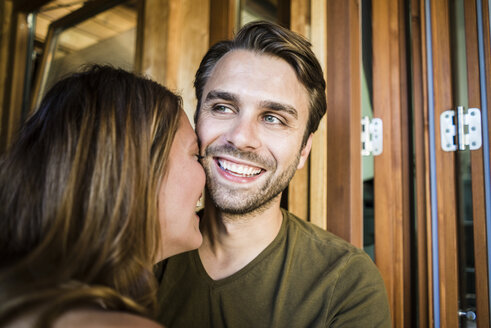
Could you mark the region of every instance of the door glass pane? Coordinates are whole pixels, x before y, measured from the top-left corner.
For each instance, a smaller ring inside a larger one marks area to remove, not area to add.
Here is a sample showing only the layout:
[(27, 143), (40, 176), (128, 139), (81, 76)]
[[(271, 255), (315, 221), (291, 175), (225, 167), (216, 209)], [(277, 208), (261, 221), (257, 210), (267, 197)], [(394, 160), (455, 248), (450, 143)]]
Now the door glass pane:
[(258, 20), (264, 20), (272, 22), (278, 22), (278, 0), (241, 0), (240, 3), (239, 21), (239, 25), (242, 26), (250, 22)]
[[(372, 51), (371, 4), (371, 0), (366, 1), (362, 1), (362, 12), (361, 21), (362, 27), (361, 31), (362, 45), (362, 60), (361, 83), (361, 101), (362, 117), (373, 118), (372, 93), (373, 89), (372, 84)], [(374, 248), (375, 244), (374, 229), (374, 160), (373, 155), (362, 155), (362, 162), (363, 196), (363, 248), (370, 256), (374, 261)]]
[[(471, 182), (470, 157), (470, 150), (458, 150), (456, 154), (457, 205), (458, 221), (457, 225), (458, 229), (459, 271), (459, 308), (463, 311), (476, 311), (475, 278), (473, 229), (472, 195)], [(465, 37), (464, 0), (452, 0), (450, 3), (450, 20), (454, 24), (450, 24), (452, 55), (452, 66), (454, 74), (452, 79), (454, 103), (458, 106), (463, 106), (465, 112), (468, 108), (467, 63)], [(475, 327), (475, 321), (469, 320), (464, 316), (460, 316), (460, 327)]]
[(135, 53), (137, 17), (136, 0), (126, 2), (87, 19), (81, 23), (62, 31), (57, 38), (52, 62), (47, 73), (46, 83), (42, 90), (46, 91), (58, 80), (69, 72), (77, 71), (86, 64), (108, 64), (128, 70), (133, 70)]

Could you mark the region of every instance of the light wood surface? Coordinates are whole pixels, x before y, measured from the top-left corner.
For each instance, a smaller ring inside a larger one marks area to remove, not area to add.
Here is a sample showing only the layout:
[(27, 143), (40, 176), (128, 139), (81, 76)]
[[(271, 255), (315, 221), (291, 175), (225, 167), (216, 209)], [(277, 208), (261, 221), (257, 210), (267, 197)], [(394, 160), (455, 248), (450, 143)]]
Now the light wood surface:
[[(288, 187), (288, 210), (300, 218), (305, 220), (309, 220), (309, 197), (310, 157), (304, 167), (296, 172)], [(310, 39), (311, 15), (310, 0), (291, 0), (291, 6), (290, 29), (293, 31), (302, 35), (308, 39)], [(318, 145), (314, 145), (313, 147), (315, 150)]]
[(442, 327), (458, 327), (458, 300), (457, 239), (457, 215), (455, 206), (456, 202), (455, 167), (455, 152), (443, 152), (440, 143), (440, 130), (439, 117), (442, 112), (455, 108), (452, 98), (452, 75), (449, 27), (449, 8), (447, 0), (431, 2), (432, 35), (433, 45), (433, 65), (435, 108), (435, 128), (436, 165), (438, 221), (440, 282), (440, 322)]
[[(327, 208), (327, 182), (328, 178), (327, 155), (327, 147), (328, 143), (327, 134), (327, 126), (326, 122), (329, 110), (329, 105), (326, 114), (319, 123), (318, 129), (314, 135), (312, 148), (310, 158), (310, 189), (309, 220), (313, 223), (325, 229), (327, 228), (328, 213)], [(313, 50), (320, 63), (327, 81), (327, 59), (329, 50), (328, 39), (326, 38), (329, 12), (327, 8), (329, 2), (318, 0), (311, 0), (311, 41)]]
[[(193, 86), (194, 76), (201, 60), (208, 48), (209, 42), (209, 1), (196, 2), (191, 0), (172, 0), (163, 2), (158, 0), (146, 0), (145, 4), (143, 22), (143, 35), (141, 55), (142, 61), (140, 68), (142, 72), (176, 92), (182, 96), (184, 108), (191, 120), (196, 106)], [(194, 22), (189, 25), (189, 21)]]
[(375, 247), (375, 261), (380, 270), (385, 281), (392, 312), (393, 325), (396, 327), (411, 326), (412, 315), (409, 294), (411, 290), (410, 267), (410, 233), (409, 182), (409, 136), (407, 94), (405, 89), (407, 81), (405, 72), (406, 66), (404, 35), (405, 35), (403, 1), (376, 0), (372, 2), (373, 78), (373, 116), (382, 119), (384, 144), (382, 153), (374, 158)]

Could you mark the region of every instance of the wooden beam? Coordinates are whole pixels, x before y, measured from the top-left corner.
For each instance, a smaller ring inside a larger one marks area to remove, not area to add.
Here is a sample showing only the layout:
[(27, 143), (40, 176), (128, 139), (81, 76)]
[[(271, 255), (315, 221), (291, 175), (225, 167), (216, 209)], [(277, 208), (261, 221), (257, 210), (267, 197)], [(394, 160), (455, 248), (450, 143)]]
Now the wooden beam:
[(138, 66), (142, 72), (176, 92), (182, 96), (184, 108), (189, 118), (192, 118), (196, 105), (193, 86), (194, 76), (201, 60), (208, 48), (209, 42), (209, 11), (210, 5), (209, 1), (175, 0), (164, 1), (156, 0), (146, 0), (144, 10), (142, 39), (139, 43), (141, 48), (140, 54), (141, 62)]
[[(328, 213), (327, 201), (328, 193), (327, 141), (328, 126), (326, 121), (329, 111), (328, 107), (326, 114), (321, 120), (317, 130), (314, 135), (310, 159), (310, 188), (309, 221), (315, 224), (322, 228), (327, 229), (328, 225), (327, 221)], [(323, 70), (325, 79), (328, 80), (327, 76), (327, 60), (330, 49), (329, 45), (328, 30), (329, 12), (328, 8), (329, 4), (322, 0), (311, 0), (311, 39), (313, 50), (317, 57)], [(327, 82), (326, 89), (329, 95), (329, 85)]]
[(412, 302), (417, 304), (418, 308), (418, 317), (414, 322), (419, 327), (429, 326), (429, 311), (430, 307), (429, 303), (428, 262), (427, 222), (428, 217), (426, 212), (429, 205), (429, 183), (428, 146), (427, 116), (427, 110), (425, 98), (425, 76), (423, 64), (424, 42), (422, 34), (422, 25), (424, 23), (421, 17), (420, 4), (420, 0), (415, 0), (411, 2), (411, 22), (410, 20), (411, 38), (412, 94), (413, 120), (414, 129), (413, 133), (415, 173), (414, 172), (415, 190), (415, 207), (416, 229), (415, 243), (417, 251), (416, 261), (417, 271), (417, 295), (412, 295), (414, 298)]
[(34, 11), (38, 9), (53, 0), (15, 0), (15, 10), (18, 11), (25, 13), (29, 13)]
[(232, 39), (237, 27), (237, 13), (236, 0), (210, 0), (210, 14), (209, 29), (210, 33), (209, 40), (210, 46), (214, 44), (219, 41)]
[[(305, 220), (309, 220), (309, 175), (310, 159), (304, 167), (296, 172), (288, 187), (288, 210), (300, 218)], [(310, 39), (310, 19), (311, 15), (310, 0), (291, 0), (291, 13), (293, 13), (290, 18), (290, 29), (293, 31), (302, 35), (308, 39)]]
[(411, 326), (410, 295), (410, 213), (409, 198), (411, 187), (409, 183), (409, 127), (406, 85), (405, 36), (404, 1), (374, 0), (372, 4), (373, 70), (373, 100), (374, 116), (383, 120), (384, 147), (382, 155), (374, 157), (375, 240), (375, 261), (381, 272), (386, 285), (392, 312), (393, 327)]
[[(471, 161), (472, 201), (472, 211), (474, 243), (475, 282), (477, 322), (478, 327), (490, 327), (488, 279), (486, 223), (484, 182), (483, 163), (483, 153), (482, 148), (470, 152)], [(464, 1), (466, 54), (467, 62), (467, 78), (468, 108), (482, 108), (481, 101), (478, 43), (477, 32), (476, 28), (477, 24), (477, 11), (475, 1)], [(489, 27), (484, 27), (484, 32), (489, 31)], [(488, 13), (484, 9), (483, 13)], [(485, 17), (489, 15), (482, 15)], [(487, 39), (489, 42), (489, 35)], [(462, 263), (459, 265), (466, 265)]]
[(458, 327), (458, 281), (457, 256), (458, 252), (457, 245), (457, 218), (456, 205), (455, 162), (455, 152), (445, 152), (441, 149), (439, 116), (444, 111), (455, 108), (452, 95), (452, 75), (449, 24), (449, 7), (448, 0), (431, 1), (431, 8), (433, 55), (433, 61), (435, 122), (436, 168), (438, 212), (439, 261), (440, 283), (440, 322), (442, 327)]
[(8, 60), (10, 52), (9, 50), (11, 34), (11, 22), (13, 14), (13, 5), (12, 1), (0, 1), (0, 31), (1, 35), (0, 42), (0, 154), (6, 149), (6, 143), (8, 127), (8, 121), (9, 107), (7, 103), (9, 98), (8, 91), (10, 82), (8, 78)]
[(0, 44), (1, 48), (2, 64), (0, 69), (3, 88), (0, 89), (3, 93), (1, 98), (2, 104), (1, 111), (0, 140), (0, 153), (5, 151), (15, 136), (21, 123), (23, 92), (26, 64), (28, 28), (26, 14), (17, 12), (13, 10), (11, 2), (9, 1), (4, 3), (6, 11), (3, 14), (2, 33), (3, 35)]
[[(326, 229), (360, 247), (363, 247), (361, 152), (361, 143), (360, 64), (361, 60), (360, 51), (360, 14), (359, 1), (353, 0), (340, 1), (334, 0), (327, 0), (327, 55), (326, 75), (328, 104), (327, 115), (320, 124), (326, 124), (327, 145), (323, 150), (327, 159), (318, 163), (325, 163), (325, 170), (323, 174), (318, 173), (323, 164), (315, 164), (311, 166), (312, 175), (311, 182), (316, 184), (311, 187), (311, 214), (312, 220), (316, 217), (322, 217), (326, 221)], [(324, 185), (327, 189), (325, 198), (320, 185)], [(317, 161), (313, 152), (312, 162)], [(313, 7), (312, 14), (317, 13)], [(321, 126), (318, 133), (322, 131)]]

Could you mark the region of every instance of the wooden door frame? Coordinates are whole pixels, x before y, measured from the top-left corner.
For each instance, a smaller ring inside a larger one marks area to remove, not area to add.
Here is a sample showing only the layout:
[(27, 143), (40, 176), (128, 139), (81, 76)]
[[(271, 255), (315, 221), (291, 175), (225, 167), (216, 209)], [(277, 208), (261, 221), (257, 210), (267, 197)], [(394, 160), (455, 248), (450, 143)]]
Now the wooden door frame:
[(135, 66), (140, 72), (161, 83), (171, 90), (177, 92), (183, 99), (183, 108), (192, 122), (197, 103), (195, 96), (193, 84), (195, 74), (201, 60), (208, 49), (210, 34), (210, 0), (203, 0), (198, 2), (191, 0), (170, 0), (166, 1), (156, 0), (144, 0), (141, 24), (141, 33), (137, 48), (139, 61)]
[[(483, 166), (483, 153), (482, 148), (470, 152), (471, 160), (471, 169), (473, 210), (473, 220), (475, 271), (476, 283), (475, 287), (476, 291), (476, 301), (477, 327), (489, 327), (490, 323), (489, 312), (487, 249), (486, 222)], [(479, 78), (480, 74), (479, 69), (478, 39), (476, 27), (477, 17), (476, 1), (464, 1), (465, 23), (466, 26), (465, 30), (467, 66), (467, 75), (469, 108), (482, 108), (481, 104), (480, 83)], [(489, 41), (489, 28), (483, 28), (488, 36), (487, 40)]]
[(433, 71), (434, 81), (435, 153), (436, 165), (438, 228), (439, 267), (440, 291), (440, 322), (443, 327), (458, 327), (458, 293), (457, 222), (457, 210), (452, 204), (456, 204), (456, 189), (455, 176), (456, 170), (455, 165), (456, 157), (454, 152), (444, 152), (441, 147), (439, 118), (442, 112), (455, 108), (452, 97), (453, 90), (452, 85), (452, 73), (449, 22), (449, 11), (448, 0), (431, 1), (431, 18), (432, 24), (431, 29), (433, 56)]
[(416, 248), (412, 262), (417, 268), (414, 279), (418, 294), (413, 296), (412, 304), (416, 304), (418, 316), (416, 320), (418, 327), (432, 326), (433, 318), (429, 300), (431, 296), (431, 277), (428, 273), (431, 268), (430, 260), (428, 254), (428, 246), (430, 242), (429, 210), (430, 198), (429, 158), (428, 149), (429, 139), (427, 126), (428, 120), (427, 93), (426, 77), (426, 68), (423, 64), (426, 58), (423, 49), (425, 43), (424, 28), (424, 13), (421, 8), (425, 4), (420, 0), (414, 0), (410, 2), (411, 18), (409, 27), (411, 37), (410, 44), (412, 80), (411, 84), (412, 96), (410, 100), (412, 105), (413, 119), (414, 177), (415, 224), (416, 228), (413, 249)]
[(324, 143), (327, 153), (325, 176), (325, 181), (316, 176), (316, 171), (312, 172), (311, 183), (317, 183), (326, 181), (326, 198), (311, 201), (311, 212), (313, 207), (325, 203), (325, 210), (319, 211), (326, 222), (326, 229), (345, 239), (358, 247), (363, 248), (362, 182), (361, 171), (361, 88), (360, 83), (361, 69), (360, 2), (356, 0), (339, 1), (335, 0), (327, 0), (327, 64), (326, 68), (327, 100), (328, 105), (326, 117), (327, 123), (327, 139)]
[(373, 116), (383, 120), (384, 145), (383, 154), (374, 157), (375, 250), (375, 261), (381, 272), (386, 285), (393, 318), (393, 327), (412, 326), (411, 291), (411, 218), (410, 201), (412, 188), (410, 178), (411, 171), (409, 141), (410, 126), (409, 125), (406, 64), (406, 26), (404, 1), (380, 0), (372, 0), (373, 78)]
[(2, 20), (2, 32), (3, 36), (0, 41), (0, 46), (1, 50), (0, 57), (2, 63), (0, 70), (1, 85), (0, 106), (0, 154), (3, 153), (14, 138), (22, 120), (22, 105), (27, 53), (27, 40), (29, 31), (27, 23), (27, 15), (22, 9), (21, 3), (6, 1), (3, 4)]
[[(342, 1), (329, 0), (324, 8), (326, 32), (324, 39), (326, 52), (325, 57), (317, 55), (320, 60), (325, 60), (328, 104), (326, 121), (322, 121), (312, 150), (309, 177), (307, 182), (303, 172), (291, 182), (289, 193), (289, 206), (301, 213), (309, 212), (309, 220), (347, 240), (359, 247), (363, 247), (362, 186), (361, 171), (361, 105), (360, 101), (361, 43), (360, 27), (361, 1), (352, 0)], [(375, 217), (376, 223), (375, 262), (380, 269), (388, 291), (394, 326), (410, 326), (412, 315), (411, 299), (410, 242), (411, 221), (410, 212), (410, 185), (409, 132), (405, 46), (406, 39), (403, 1), (374, 0), (373, 14), (374, 54), (374, 64), (373, 79), (378, 81), (374, 86), (374, 116), (382, 118), (385, 124), (385, 149), (383, 154), (375, 158)], [(315, 25), (312, 16), (311, 37), (314, 47), (317, 43), (314, 36), (319, 27)], [(305, 188), (308, 183), (310, 205), (307, 210), (301, 206), (306, 199)], [(292, 27), (297, 22), (292, 15)], [(311, 8), (313, 14), (320, 11)], [(397, 33), (392, 33), (395, 25)], [(306, 19), (301, 15), (300, 20)]]
[[(309, 220), (309, 214), (310, 194), (309, 190), (310, 186), (309, 181), (311, 161), (310, 162), (311, 155), (302, 169), (297, 170), (288, 187), (288, 210), (300, 218), (305, 220)], [(312, 17), (312, 8), (317, 9), (315, 4), (312, 5), (310, 0), (290, 0), (291, 9), (290, 24), (290, 29), (308, 39), (312, 40), (311, 32), (312, 30), (312, 21), (318, 21), (319, 19), (315, 17)], [(317, 142), (313, 142), (313, 151), (315, 154), (319, 147)], [(325, 61), (321, 60), (320, 59), (324, 74), (325, 72)], [(319, 22), (322, 26), (322, 17)], [(321, 125), (321, 126), (325, 126), (325, 122)]]

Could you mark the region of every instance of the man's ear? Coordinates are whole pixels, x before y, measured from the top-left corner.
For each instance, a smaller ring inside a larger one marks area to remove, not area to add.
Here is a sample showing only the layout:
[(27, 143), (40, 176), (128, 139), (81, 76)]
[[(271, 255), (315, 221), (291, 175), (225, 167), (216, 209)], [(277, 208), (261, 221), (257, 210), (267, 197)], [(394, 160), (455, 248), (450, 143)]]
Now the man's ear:
[(312, 144), (313, 134), (311, 133), (305, 145), (302, 149), (300, 155), (300, 159), (298, 164), (297, 169), (302, 169), (310, 153)]

